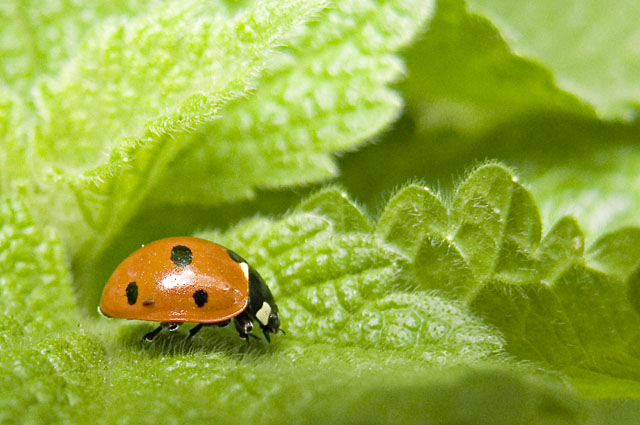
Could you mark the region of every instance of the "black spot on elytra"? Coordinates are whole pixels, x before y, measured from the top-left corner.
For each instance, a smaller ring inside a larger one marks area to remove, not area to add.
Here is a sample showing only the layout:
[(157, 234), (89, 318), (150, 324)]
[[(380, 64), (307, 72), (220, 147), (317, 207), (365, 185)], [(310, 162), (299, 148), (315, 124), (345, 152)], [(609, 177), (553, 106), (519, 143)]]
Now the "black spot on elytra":
[(208, 300), (208, 294), (205, 290), (201, 289), (199, 289), (194, 292), (193, 297), (195, 302), (198, 307), (203, 307), (204, 305)]
[(171, 261), (178, 266), (187, 266), (191, 264), (193, 255), (191, 250), (187, 246), (177, 245), (172, 248), (171, 255)]
[(137, 282), (130, 282), (127, 287), (126, 290), (126, 294), (128, 303), (131, 305), (135, 304), (137, 300), (138, 296), (138, 287), (136, 283)]
[(232, 260), (238, 263), (246, 263), (246, 262), (240, 255), (233, 251), (229, 249), (227, 249), (228, 254)]

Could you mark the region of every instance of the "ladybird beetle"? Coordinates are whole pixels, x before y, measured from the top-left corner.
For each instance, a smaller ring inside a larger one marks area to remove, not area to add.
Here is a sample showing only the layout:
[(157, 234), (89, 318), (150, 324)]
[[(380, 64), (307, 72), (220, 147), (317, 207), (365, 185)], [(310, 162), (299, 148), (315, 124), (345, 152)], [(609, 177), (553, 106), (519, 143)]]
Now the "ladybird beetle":
[(241, 338), (247, 340), (252, 335), (253, 321), (258, 321), (266, 340), (270, 341), (269, 333), (277, 333), (280, 329), (278, 310), (271, 292), (260, 275), (237, 253), (210, 241), (192, 237), (170, 237), (143, 246), (128, 257), (116, 268), (104, 288), (98, 310), (103, 316), (161, 322), (158, 328), (144, 336), (144, 340), (151, 341), (165, 328), (175, 332), (184, 322), (197, 323), (189, 332), (190, 339), (205, 325), (226, 326), (232, 318)]

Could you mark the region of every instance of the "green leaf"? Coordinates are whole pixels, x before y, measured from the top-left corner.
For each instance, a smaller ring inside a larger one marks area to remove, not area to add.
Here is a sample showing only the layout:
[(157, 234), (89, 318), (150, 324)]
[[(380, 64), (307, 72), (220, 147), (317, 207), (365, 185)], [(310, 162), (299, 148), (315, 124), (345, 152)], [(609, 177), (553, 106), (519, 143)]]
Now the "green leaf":
[(250, 80), (263, 66), (266, 54), (290, 28), (294, 27), (317, 9), (317, 5), (293, 2), (277, 4), (263, 3), (232, 19), (217, 15), (211, 16), (201, 3), (190, 1), (181, 3), (162, 3), (155, 6), (143, 17), (110, 20), (92, 34), (59, 78), (45, 80), (39, 85), (38, 112), (43, 119), (38, 128), (37, 138), (44, 155), (62, 166), (83, 171), (106, 165), (113, 171), (119, 167), (113, 157), (110, 164), (104, 164), (103, 154), (119, 146), (149, 145), (160, 136), (183, 132), (214, 118), (218, 107), (229, 99), (246, 93)]
[(635, 115), (633, 108), (640, 98), (638, 79), (640, 68), (640, 53), (636, 47), (636, 23), (640, 15), (640, 7), (637, 2), (622, 0), (610, 4), (597, 1), (556, 3), (551, 1), (536, 2), (535, 6), (525, 7), (515, 2), (496, 0), (469, 0), (470, 8), (480, 14), (489, 18), (498, 28), (515, 51), (523, 56), (537, 61), (550, 70), (561, 87), (573, 93), (593, 105), (599, 114), (607, 118), (632, 119)]
[(433, 193), (426, 187), (412, 184), (399, 191), (389, 200), (378, 221), (376, 232), (381, 238), (400, 249), (402, 253), (410, 257), (415, 255), (423, 243), (423, 238), (430, 236), (440, 236), (446, 238), (448, 229), (448, 213), (444, 205), (437, 195)]
[(296, 211), (309, 212), (314, 212), (322, 216), (330, 218), (336, 231), (347, 232), (363, 232), (370, 233), (373, 229), (373, 225), (369, 217), (359, 207), (349, 200), (347, 194), (341, 188), (328, 187), (307, 198), (296, 207)]
[[(623, 126), (619, 125), (590, 123), (556, 127), (550, 135), (543, 135), (550, 145), (559, 144), (566, 145), (563, 149), (555, 151), (554, 155), (566, 156), (561, 162), (549, 161), (543, 157), (538, 160), (540, 164), (530, 177), (532, 192), (539, 201), (541, 211), (545, 222), (556, 220), (559, 216), (569, 214), (578, 218), (587, 236), (593, 239), (601, 236), (603, 232), (617, 230), (625, 226), (640, 226), (636, 212), (640, 206), (640, 187), (635, 178), (640, 161), (640, 152), (637, 148), (639, 131), (636, 125)], [(573, 140), (573, 144), (566, 144), (567, 139)]]
[[(638, 372), (640, 365), (640, 359), (629, 346), (636, 335), (640, 321), (631, 309), (624, 285), (618, 280), (577, 265), (559, 277), (551, 286), (536, 284), (517, 286), (500, 283), (483, 287), (471, 304), (474, 311), (499, 328), (506, 335), (507, 349), (522, 358), (545, 362), (575, 378), (574, 383), (597, 397), (612, 396), (637, 396), (640, 389)], [(593, 390), (594, 382), (609, 381), (598, 391)], [(593, 379), (584, 379), (590, 374)]]
[[(537, 362), (567, 373), (587, 393), (593, 393), (594, 382), (608, 381), (598, 396), (636, 396), (640, 387), (640, 352), (637, 348), (640, 319), (632, 307), (636, 302), (637, 283), (633, 279), (625, 286), (624, 279), (638, 263), (633, 228), (605, 236), (591, 248), (589, 258), (584, 258), (584, 237), (575, 220), (568, 217), (561, 220), (541, 239), (541, 224), (535, 203), (527, 190), (519, 184), (510, 170), (498, 164), (488, 164), (476, 168), (457, 187), (448, 212), (416, 185), (407, 187), (392, 198), (379, 223), (385, 230), (395, 225), (398, 243), (407, 261), (405, 278), (422, 290), (436, 289), (449, 296), (467, 301), (474, 312), (503, 333), (506, 339), (506, 350), (519, 358)], [(443, 235), (441, 224), (433, 229), (423, 223), (441, 223), (448, 215), (448, 231)], [(413, 240), (421, 242), (416, 254), (415, 244), (406, 236), (414, 228)], [(411, 218), (405, 222), (400, 221), (401, 211)], [(590, 261), (605, 273), (589, 268)], [(593, 381), (583, 378), (590, 374), (596, 376)], [(391, 232), (383, 231), (381, 235), (388, 238)]]
[(14, 339), (5, 342), (0, 350), (0, 384), (4, 390), (0, 400), (0, 422), (5, 423), (79, 423), (84, 420), (94, 420), (102, 415), (98, 404), (105, 392), (103, 366), (105, 355), (103, 348), (97, 341), (89, 338), (80, 331), (53, 338), (49, 337), (31, 340)]
[[(0, 133), (0, 177), (2, 194), (12, 200), (0, 202), (0, 251), (4, 257), (0, 279), (0, 423), (306, 423), (635, 424), (640, 410), (640, 282), (635, 191), (637, 125), (600, 123), (579, 93), (548, 63), (515, 56), (493, 25), (509, 37), (502, 22), (467, 13), (461, 0), (440, 0), (435, 22), (424, 29), (433, 2), (389, 0), (323, 3), (310, 1), (113, 2), (78, 6), (64, 0), (49, 4), (8, 1), (0, 11)], [(244, 344), (233, 328), (207, 327), (190, 340), (184, 331), (162, 334), (150, 345), (139, 340), (154, 324), (98, 318), (94, 309), (105, 276), (131, 246), (144, 242), (136, 226), (146, 213), (171, 224), (160, 227), (145, 223), (148, 238), (213, 224), (219, 229), (197, 233), (236, 249), (258, 269), (275, 293), (287, 334)], [(352, 169), (363, 189), (354, 196), (376, 211), (381, 190), (423, 177), (438, 184), (438, 191), (426, 191), (422, 182), (402, 186), (375, 220), (339, 186), (324, 188), (293, 208), (290, 201), (311, 189), (269, 191), (338, 174), (332, 153), (343, 152), (376, 135), (398, 115), (404, 92), (408, 110), (382, 144), (362, 152)], [(498, 157), (532, 175), (534, 198), (505, 165), (490, 162), (463, 173), (480, 159)], [(420, 32), (420, 41), (404, 53), (409, 77), (396, 93), (390, 88), (405, 71), (398, 53)], [(78, 305), (94, 315), (77, 316), (65, 265), (71, 259)], [(237, 223), (241, 209), (273, 212), (288, 210), (283, 216), (256, 217)], [(626, 108), (619, 96), (593, 106), (603, 115), (602, 108)], [(448, 191), (451, 176), (464, 174), (464, 180)], [(571, 43), (572, 38), (558, 32), (553, 43)], [(246, 201), (258, 190), (265, 204)], [(66, 253), (49, 225), (65, 240)], [(615, 84), (630, 84), (624, 74)]]
[[(32, 194), (40, 215), (58, 226), (74, 258), (74, 272), (83, 283), (81, 296), (96, 300), (97, 288), (86, 288), (102, 278), (96, 274), (96, 263), (126, 223), (140, 207), (147, 194), (181, 149), (191, 142), (190, 131), (217, 116), (219, 106), (247, 92), (272, 50), (283, 41), (283, 36), (309, 18), (324, 5), (324, 1), (308, 2), (292, 0), (285, 2), (258, 2), (232, 17), (213, 14), (201, 4), (194, 1), (179, 3), (158, 3), (147, 15), (110, 20), (95, 31), (59, 77), (43, 80), (39, 87), (36, 139), (39, 152), (47, 162), (53, 161), (55, 172), (51, 180), (45, 166), (44, 179), (48, 191), (43, 194), (34, 189)], [(51, 210), (69, 212), (58, 217)]]
[(378, 133), (396, 118), (403, 102), (388, 86), (402, 75), (403, 63), (394, 54), (409, 43), (424, 26), (433, 9), (434, 1), (404, 0), (384, 0), (375, 5), (365, 0), (338, 1), (323, 10), (321, 18), (312, 21), (284, 41), (287, 47), (272, 57), (268, 67), (257, 82), (253, 95), (230, 103), (220, 111), (223, 118), (207, 125), (194, 136), (196, 140), (172, 165), (173, 172), (165, 175), (152, 195), (156, 202), (209, 204), (252, 197), (255, 188), (307, 183), (325, 179), (338, 173), (330, 153), (348, 150)]
[(563, 367), (571, 364), (580, 357), (571, 347), (580, 345), (573, 329), (568, 324), (568, 319), (561, 309), (559, 303), (547, 285), (533, 284), (515, 286), (503, 282), (495, 281), (486, 283), (478, 292), (471, 304), (475, 311), (489, 322), (497, 326), (507, 336), (507, 347), (510, 352), (520, 357), (543, 362), (553, 362), (556, 367)]
[(628, 283), (628, 296), (631, 303), (635, 309), (638, 314), (640, 314), (640, 269), (637, 268), (629, 278)]
[[(51, 331), (71, 326), (77, 319), (74, 300), (70, 288), (70, 282), (61, 245), (52, 229), (44, 229), (36, 225), (22, 202), (5, 200), (0, 201), (0, 315), (7, 317), (27, 330), (46, 330)], [(16, 327), (10, 326), (3, 321), (4, 325), (19, 332)]]
[[(255, 340), (247, 347), (232, 328), (207, 327), (191, 340), (185, 332), (163, 333), (150, 345), (139, 340), (153, 326), (146, 323), (86, 318), (88, 328), (48, 338), (19, 336), (19, 322), (8, 318), (9, 335), (0, 331), (0, 383), (11, 389), (11, 404), (0, 397), (2, 420), (21, 418), (38, 423), (51, 419), (78, 424), (99, 416), (105, 424), (116, 421), (148, 423), (208, 420), (229, 423), (266, 422), (325, 423), (332, 419), (356, 423), (395, 423), (398, 417), (409, 423), (568, 423), (586, 423), (607, 408), (580, 399), (561, 380), (539, 367), (563, 371), (586, 393), (595, 396), (634, 396), (638, 383), (632, 335), (626, 331), (640, 321), (626, 299), (626, 289), (617, 278), (589, 269), (579, 262), (581, 234), (573, 219), (562, 220), (541, 242), (529, 234), (530, 214), (505, 214), (514, 224), (504, 226), (504, 235), (517, 228), (522, 239), (511, 236), (502, 239), (538, 247), (532, 252), (522, 250), (533, 259), (529, 280), (543, 276), (553, 283), (500, 281), (496, 272), (489, 279), (478, 279), (473, 268), (467, 265), (473, 292), (437, 294), (423, 281), (417, 292), (411, 282), (430, 235), (435, 237), (473, 219), (477, 234), (495, 236), (495, 214), (477, 215), (472, 205), (510, 205), (522, 202), (526, 211), (532, 212), (530, 199), (507, 168), (494, 163), (476, 168), (460, 185), (450, 206), (414, 183), (396, 193), (376, 224), (338, 188), (330, 187), (317, 192), (281, 218), (251, 218), (225, 232), (215, 231), (197, 233), (230, 247), (244, 257), (264, 276), (277, 301), (286, 335), (274, 335), (271, 345)], [(413, 228), (422, 245), (416, 249), (405, 236), (394, 238), (390, 227), (407, 236), (405, 226)], [(511, 357), (538, 362), (534, 365), (520, 364)], [(461, 200), (469, 194), (476, 204)], [(459, 220), (449, 224), (443, 217)], [(172, 393), (168, 399), (156, 395)]]
[[(408, 104), (407, 113), (415, 122), (414, 131), (420, 136), (430, 138), (424, 141), (430, 144), (432, 154), (438, 152), (459, 162), (460, 154), (464, 155), (466, 146), (455, 146), (461, 142), (452, 141), (441, 147), (427, 132), (434, 129), (455, 128), (467, 136), (489, 131), (496, 125), (532, 111), (547, 110), (591, 115), (592, 111), (571, 94), (562, 91), (554, 81), (554, 75), (541, 65), (515, 54), (496, 29), (494, 22), (481, 15), (466, 11), (465, 0), (439, 0), (436, 12), (425, 34), (403, 53), (407, 64), (407, 79), (400, 84)], [(482, 154), (474, 158), (483, 158)]]
[(510, 280), (525, 280), (535, 266), (532, 256), (540, 241), (541, 225), (537, 207), (528, 191), (521, 186), (513, 174), (503, 166), (489, 164), (478, 168), (463, 182), (456, 189), (451, 212), (451, 233), (456, 244), (473, 270), (477, 279), (481, 280), (494, 277), (500, 277)]
[(535, 256), (539, 262), (539, 267), (542, 281), (553, 281), (557, 276), (561, 274), (568, 268), (583, 262), (584, 244), (584, 236), (576, 220), (570, 217), (564, 217), (557, 222), (548, 232), (544, 237), (540, 244)]
[(620, 229), (604, 235), (591, 245), (588, 252), (590, 263), (593, 267), (604, 272), (618, 277), (623, 280), (627, 279), (640, 263), (640, 228), (632, 227)]
[[(415, 417), (414, 405), (427, 414), (432, 403), (447, 410), (446, 417), (471, 418), (482, 414), (482, 404), (458, 410), (465, 402), (440, 397), (443, 391), (454, 392), (484, 378), (494, 383), (487, 392), (474, 384), (468, 392), (495, 398), (516, 388), (526, 388), (515, 397), (524, 400), (545, 394), (561, 405), (563, 414), (575, 415), (572, 398), (561, 391), (556, 382), (550, 391), (538, 377), (527, 383), (504, 372), (483, 371), (463, 373), (438, 370), (434, 366), (469, 361), (497, 361), (503, 343), (499, 335), (472, 316), (462, 304), (436, 296), (408, 290), (400, 280), (403, 261), (397, 253), (374, 236), (366, 215), (337, 188), (327, 188), (311, 196), (288, 214), (280, 219), (253, 218), (223, 233), (218, 231), (198, 233), (198, 237), (209, 237), (232, 248), (249, 261), (264, 277), (277, 300), (286, 334), (274, 336), (271, 346), (255, 341), (247, 350), (233, 329), (208, 328), (188, 343), (184, 334), (160, 335), (154, 343), (141, 349), (139, 341), (148, 325), (111, 324), (111, 333), (118, 336), (109, 345), (111, 353), (108, 373), (111, 386), (103, 396), (104, 404), (119, 408), (105, 410), (107, 424), (116, 419), (151, 423), (164, 420), (180, 421), (184, 405), (189, 405), (192, 417), (232, 423), (273, 422), (322, 423), (329, 417), (340, 418), (346, 408), (357, 423), (372, 417), (370, 404), (361, 402), (363, 394), (375, 394), (383, 388), (397, 388), (393, 393), (406, 394), (412, 402), (396, 404), (382, 401), (395, 414), (378, 417), (377, 421), (388, 422), (393, 417)], [(512, 414), (533, 417), (539, 410), (515, 407)], [(175, 394), (168, 400), (152, 402), (157, 391)], [(135, 400), (139, 397), (152, 401), (141, 405)], [(421, 402), (425, 396), (432, 401), (427, 405)], [(306, 397), (291, 397), (305, 391)], [(134, 387), (137, 397), (131, 397)]]
[(86, 34), (95, 23), (115, 15), (126, 16), (133, 14), (135, 9), (143, 9), (149, 1), (137, 2), (133, 3), (125, 0), (107, 1), (96, 1), (81, 4), (64, 0), (44, 4), (38, 1), (7, 0), (0, 5), (0, 21), (4, 23), (0, 29), (0, 79), (22, 94), (27, 94), (38, 76), (56, 73), (65, 61), (74, 54)]
[(400, 250), (409, 260), (408, 267), (411, 275), (408, 279), (413, 285), (426, 290), (435, 289), (456, 295), (465, 294), (473, 284), (473, 273), (455, 244), (451, 242), (452, 238), (449, 234), (449, 212), (440, 198), (426, 187), (412, 184), (400, 190), (389, 200), (378, 221), (376, 232), (378, 236)]
[(406, 356), (440, 362), (460, 355), (483, 358), (500, 349), (501, 341), (487, 328), (477, 324), (462, 307), (436, 296), (406, 292), (401, 278), (403, 259), (378, 239), (367, 233), (368, 219), (339, 189), (327, 188), (313, 195), (299, 205), (291, 214), (279, 221), (254, 219), (232, 230), (225, 235), (202, 233), (197, 236), (219, 241), (237, 251), (262, 273), (278, 301), (283, 325), (287, 331), (287, 338), (312, 343), (331, 343), (341, 346), (371, 347), (380, 350), (398, 350)]

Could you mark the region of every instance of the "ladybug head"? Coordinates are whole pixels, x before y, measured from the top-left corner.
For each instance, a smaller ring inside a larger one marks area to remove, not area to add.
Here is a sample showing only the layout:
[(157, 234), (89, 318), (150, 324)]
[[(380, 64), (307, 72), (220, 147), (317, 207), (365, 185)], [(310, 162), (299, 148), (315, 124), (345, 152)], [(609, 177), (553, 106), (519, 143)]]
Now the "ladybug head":
[(272, 301), (265, 301), (255, 315), (264, 333), (266, 339), (269, 340), (269, 333), (276, 333), (280, 331), (280, 324), (277, 305)]
[(278, 332), (280, 328), (280, 324), (279, 317), (277, 311), (277, 306), (274, 305), (270, 314), (269, 315), (268, 321), (266, 325), (262, 326), (264, 332), (274, 333), (274, 334)]

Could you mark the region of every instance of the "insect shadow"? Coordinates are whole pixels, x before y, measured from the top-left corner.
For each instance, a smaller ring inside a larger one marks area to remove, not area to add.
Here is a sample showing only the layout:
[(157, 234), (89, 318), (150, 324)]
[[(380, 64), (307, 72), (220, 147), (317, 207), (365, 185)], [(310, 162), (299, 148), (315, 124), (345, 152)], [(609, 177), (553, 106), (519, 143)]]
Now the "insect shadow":
[[(132, 326), (128, 326), (119, 333), (118, 338), (123, 346), (132, 351), (139, 351), (153, 357), (171, 355), (180, 355), (200, 353), (207, 354), (215, 353), (243, 357), (247, 356), (252, 357), (265, 355), (278, 351), (279, 342), (272, 339), (271, 345), (264, 340), (251, 338), (247, 341), (240, 339), (236, 331), (230, 327), (225, 328), (211, 327), (205, 327), (194, 337), (190, 339), (188, 331), (181, 330), (173, 332), (162, 332), (150, 342), (144, 340), (143, 336), (154, 327), (142, 323)], [(194, 325), (186, 325), (182, 328), (187, 328)]]

